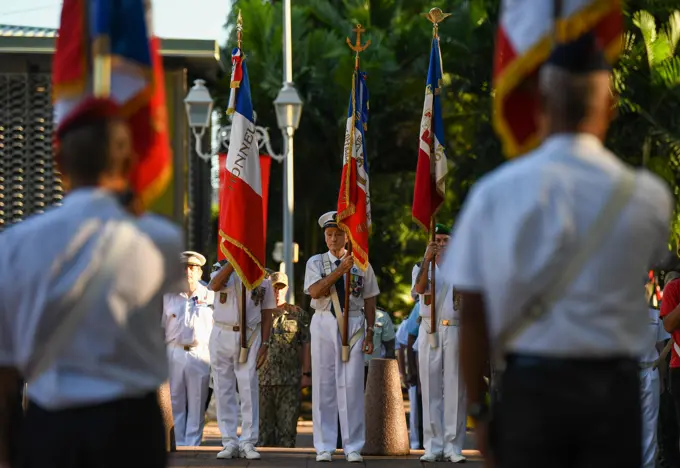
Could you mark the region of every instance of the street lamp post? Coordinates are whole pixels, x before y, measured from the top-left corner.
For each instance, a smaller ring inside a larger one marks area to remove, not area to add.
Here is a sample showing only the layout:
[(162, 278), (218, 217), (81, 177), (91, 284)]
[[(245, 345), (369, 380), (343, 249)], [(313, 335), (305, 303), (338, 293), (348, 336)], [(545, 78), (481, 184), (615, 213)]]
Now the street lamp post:
[(210, 127), (213, 105), (213, 100), (208, 90), (205, 85), (205, 81), (201, 79), (197, 79), (184, 100), (188, 122), (196, 141), (195, 148), (197, 155), (202, 159), (208, 161), (212, 156), (211, 151), (204, 153), (202, 149), (202, 139), (206, 129)]
[(284, 14), (283, 47), (284, 59), (283, 86), (274, 102), (278, 125), (283, 134), (285, 145), (285, 167), (283, 173), (283, 244), (285, 272), (289, 279), (288, 302), (294, 305), (295, 299), (293, 263), (293, 221), (294, 199), (294, 162), (293, 139), (295, 131), (299, 125), (302, 109), (302, 102), (294, 86), (292, 76), (292, 53), (291, 0), (284, 0)]

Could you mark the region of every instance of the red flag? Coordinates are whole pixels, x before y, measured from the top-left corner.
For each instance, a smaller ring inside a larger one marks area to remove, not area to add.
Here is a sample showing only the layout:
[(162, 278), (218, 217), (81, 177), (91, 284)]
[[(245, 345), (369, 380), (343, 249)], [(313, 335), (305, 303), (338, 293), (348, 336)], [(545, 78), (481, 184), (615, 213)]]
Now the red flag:
[[(263, 222), (264, 234), (266, 243), (267, 222), (269, 185), (271, 162), (271, 157), (267, 155), (260, 155), (260, 161), (262, 185)], [(220, 153), (218, 158), (219, 162), (219, 189), (218, 193), (220, 204), (220, 213), (221, 211), (222, 195), (227, 176), (226, 163), (227, 153)], [(221, 241), (218, 241), (217, 255), (218, 261), (226, 258), (223, 253), (220, 247)]]
[(591, 31), (595, 34), (608, 59), (612, 62), (617, 58), (621, 49), (622, 13), (620, 0), (563, 0), (557, 26), (553, 28), (554, 20), (553, 1), (526, 1), (503, 0), (497, 36), (494, 63), (494, 86), (495, 90), (493, 120), (496, 131), (501, 138), (506, 156), (510, 158), (523, 154), (537, 146), (540, 139), (538, 124), (536, 120), (538, 101), (537, 74), (540, 67), (548, 57), (554, 40), (561, 42), (572, 41), (584, 33)]
[(365, 150), (364, 132), (366, 128), (368, 116), (368, 91), (365, 74), (357, 70), (353, 76), (353, 82), (347, 121), (345, 143), (343, 155), (344, 163), (338, 201), (337, 218), (338, 226), (346, 231), (352, 244), (355, 264), (364, 271), (368, 268), (369, 236), (371, 228), (371, 215), (368, 168)]
[[(131, 173), (130, 183), (144, 205), (148, 206), (166, 187), (172, 172), (165, 103), (164, 78), (162, 63), (159, 53), (159, 40), (154, 36), (151, 23), (150, 2), (142, 0), (131, 0), (114, 5), (95, 5), (105, 0), (64, 0), (53, 62), (53, 95), (56, 125), (81, 102), (92, 95), (94, 78), (93, 58), (88, 56), (89, 51), (96, 51), (98, 58), (108, 58), (111, 62), (110, 87), (110, 98), (120, 105), (129, 122), (133, 135), (133, 144), (139, 160)], [(88, 8), (93, 10), (94, 18), (87, 17)], [(114, 25), (125, 23), (127, 27), (119, 28)]]

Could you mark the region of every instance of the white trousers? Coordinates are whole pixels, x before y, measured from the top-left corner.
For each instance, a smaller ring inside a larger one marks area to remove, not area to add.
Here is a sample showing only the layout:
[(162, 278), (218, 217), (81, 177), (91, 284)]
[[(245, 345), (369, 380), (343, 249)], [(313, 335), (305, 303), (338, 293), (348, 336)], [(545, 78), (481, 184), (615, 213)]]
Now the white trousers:
[[(238, 362), (240, 350), (240, 333), (214, 326), (210, 338), (210, 357), (213, 370), (213, 384), (216, 401), (218, 426), (222, 437), (223, 448), (229, 446), (242, 448), (247, 444), (256, 445), (259, 435), (259, 393), (258, 376), (256, 366), (257, 353), (261, 344), (261, 334), (258, 332), (249, 351), (247, 362), (242, 364)], [(237, 398), (237, 383), (242, 420), (240, 441), (237, 434), (239, 410), (239, 402)], [(248, 330), (248, 339), (253, 331)]]
[(411, 449), (416, 450), (420, 448), (419, 435), (419, 429), (418, 425), (419, 419), (418, 396), (418, 386), (412, 386), (408, 388), (408, 393), (410, 405), (410, 413), (409, 417), (410, 429), (410, 445)]
[(207, 398), (210, 373), (210, 366), (205, 352), (201, 353), (195, 350), (187, 351), (177, 346), (169, 345), (167, 349), (169, 364), (169, 383), (176, 441), (176, 446), (197, 446), (201, 444), (205, 420), (205, 406)]
[[(353, 452), (361, 452), (365, 442), (364, 397), (364, 355), (362, 349), (362, 340), (358, 341), (350, 351), (350, 358), (348, 362), (342, 362), (342, 344), (336, 319), (330, 312), (315, 311), (310, 327), (311, 337), (312, 369), (312, 403), (314, 447), (317, 453), (335, 451), (337, 442), (338, 420), (339, 415), (343, 449), (346, 454)], [(364, 317), (350, 317), (348, 329), (350, 337), (364, 324)]]
[(431, 348), (427, 334), (429, 330), (429, 319), (421, 321), (418, 343), (418, 350), (423, 416), (423, 443), (426, 454), (443, 455), (448, 458), (454, 453), (461, 454), (466, 436), (466, 398), (464, 384), (459, 364), (459, 328), (452, 326), (438, 326), (437, 330), (439, 342), (437, 348)]
[(640, 370), (641, 388), (641, 395), (642, 417), (643, 428), (642, 449), (642, 468), (654, 468), (657, 451), (657, 423), (659, 411), (660, 397), (660, 383), (658, 371), (650, 368)]

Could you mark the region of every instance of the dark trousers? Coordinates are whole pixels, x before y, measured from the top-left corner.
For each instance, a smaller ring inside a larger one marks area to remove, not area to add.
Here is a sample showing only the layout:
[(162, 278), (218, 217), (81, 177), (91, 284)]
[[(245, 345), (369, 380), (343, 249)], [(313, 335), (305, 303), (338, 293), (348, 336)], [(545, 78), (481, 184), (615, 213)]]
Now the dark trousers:
[(621, 468), (639, 468), (641, 464), (641, 446), (642, 430), (639, 373), (638, 363), (629, 359), (564, 359), (511, 356), (500, 383), (500, 394), (492, 409), (491, 446), (499, 468), (598, 468), (606, 466)]
[(55, 411), (48, 411), (33, 403), (29, 403), (22, 438), (22, 468), (117, 468), (121, 467), (162, 468), (166, 467), (165, 430), (156, 394), (152, 393), (144, 397), (123, 399), (99, 405)]
[[(661, 390), (658, 426), (658, 433), (657, 437), (659, 450), (659, 462), (660, 468), (675, 468), (680, 467), (680, 450), (679, 446), (680, 434), (675, 400), (680, 396), (680, 387), (677, 382), (675, 385), (676, 391), (673, 393), (672, 376), (669, 372), (668, 377), (664, 382), (665, 386)], [(661, 367), (665, 365), (667, 371), (669, 366), (670, 356), (670, 352), (665, 362), (661, 362)], [(676, 372), (676, 382), (677, 380), (677, 370)]]
[(12, 400), (9, 404), (9, 425), (10, 429), (9, 436), (9, 458), (12, 466), (16, 466), (19, 460), (20, 449), (21, 445), (21, 434), (23, 422), (23, 412), (22, 403), (24, 386), (24, 382), (18, 379), (17, 386), (17, 390), (16, 394), (12, 396)]

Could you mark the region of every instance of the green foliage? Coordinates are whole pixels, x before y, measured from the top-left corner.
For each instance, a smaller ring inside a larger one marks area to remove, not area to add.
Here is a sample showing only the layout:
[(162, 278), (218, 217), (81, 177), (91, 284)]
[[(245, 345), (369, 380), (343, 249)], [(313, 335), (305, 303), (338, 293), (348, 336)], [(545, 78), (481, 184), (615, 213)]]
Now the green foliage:
[[(635, 6), (642, 9), (629, 10), (627, 31), (624, 38), (624, 48), (615, 72), (615, 88), (619, 94), (618, 117), (612, 126), (609, 137), (609, 146), (620, 156), (632, 164), (644, 166), (656, 173), (667, 181), (678, 199), (680, 178), (680, 132), (678, 128), (680, 121), (680, 54), (678, 48), (680, 37), (680, 11), (674, 10), (678, 6), (662, 1), (637, 1)], [(680, 237), (680, 222), (677, 216), (680, 206), (676, 206), (676, 215), (672, 224), (672, 243), (675, 244)]]
[[(436, 5), (453, 15), (440, 26), (444, 79), (443, 108), (450, 171), (446, 203), (438, 219), (451, 225), (470, 187), (478, 178), (503, 162), (500, 145), (490, 123), (493, 52), (499, 1), (495, 0), (297, 0), (293, 3), (292, 20), (294, 81), (304, 103), (302, 119), (295, 141), (295, 239), (301, 246), (301, 262), (326, 248), (316, 221), (319, 215), (336, 207), (340, 175), (345, 123), (354, 56), (345, 43), (346, 36), (354, 41), (353, 27), (359, 22), (367, 29), (361, 40), (371, 39), (371, 45), (361, 56), (361, 68), (367, 72), (371, 103), (367, 146), (370, 169), (374, 227), (370, 256), (381, 286), (380, 305), (398, 316), (410, 309), (410, 282), (412, 266), (424, 252), (427, 235), (411, 222), (411, 208), (421, 115), (432, 34), (431, 24), (420, 15)], [(677, 45), (680, 34), (680, 13), (675, 12), (678, 0), (630, 0), (625, 3), (628, 21), (624, 52), (615, 72), (615, 86), (620, 95), (617, 119), (611, 129), (608, 145), (619, 155), (634, 165), (644, 165), (664, 177), (678, 194), (680, 154), (679, 105), (680, 63)], [(233, 32), (238, 8), (244, 19), (243, 48), (246, 55), (258, 124), (271, 128), (274, 148), (283, 148), (277, 131), (273, 102), (282, 82), (282, 3), (257, 0), (238, 0), (225, 26)], [(268, 253), (281, 238), (281, 166), (274, 164), (270, 188)], [(225, 77), (219, 90), (218, 107), (225, 109), (229, 91), (229, 77)], [(296, 284), (300, 301), (304, 262), (296, 267)], [(225, 55), (236, 42), (234, 33)]]

